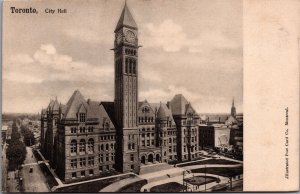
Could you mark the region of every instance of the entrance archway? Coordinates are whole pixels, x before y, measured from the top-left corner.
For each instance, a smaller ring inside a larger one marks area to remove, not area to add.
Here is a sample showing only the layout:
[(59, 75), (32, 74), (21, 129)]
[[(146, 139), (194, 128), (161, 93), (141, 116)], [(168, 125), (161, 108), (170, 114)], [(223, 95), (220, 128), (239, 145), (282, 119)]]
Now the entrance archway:
[(150, 154), (148, 156), (148, 162), (154, 163), (153, 162), (153, 156), (154, 155)]
[(158, 154), (156, 154), (156, 161), (159, 162), (160, 162), (160, 155)]
[(145, 164), (145, 156), (142, 156), (141, 159), (141, 163), (144, 164)]

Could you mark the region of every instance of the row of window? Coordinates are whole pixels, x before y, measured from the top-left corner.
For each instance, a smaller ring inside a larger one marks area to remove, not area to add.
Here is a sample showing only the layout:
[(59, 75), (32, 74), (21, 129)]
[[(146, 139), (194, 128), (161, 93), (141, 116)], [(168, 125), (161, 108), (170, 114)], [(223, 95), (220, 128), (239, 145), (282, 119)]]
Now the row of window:
[(183, 120), (182, 123), (182, 125), (185, 125), (190, 124), (188, 125), (194, 124), (194, 125), (198, 124), (198, 120), (194, 119), (196, 120), (190, 120), (186, 121), (188, 120)]
[[(169, 146), (169, 153), (171, 153), (172, 151), (172, 146)], [(173, 152), (177, 152), (176, 151), (176, 146), (173, 146)]]
[[(92, 156), (87, 158), (89, 159), (86, 162), (86, 158), (79, 158), (79, 165), (80, 168), (88, 166), (94, 166), (94, 157)], [(78, 159), (71, 159), (71, 160), (70, 164), (71, 168), (76, 169), (78, 166), (77, 167), (78, 163)]]
[(134, 150), (135, 148), (135, 143), (128, 143), (128, 150)]
[[(99, 147), (99, 151), (103, 151), (106, 150), (107, 151), (116, 149), (115, 148), (115, 143), (111, 143), (110, 145), (108, 144), (100, 144)], [(110, 146), (110, 150), (109, 148)]]
[[(84, 127), (80, 127), (79, 129), (79, 133), (85, 133), (86, 132), (86, 128)], [(89, 126), (88, 128), (87, 126), (87, 132), (93, 132), (94, 131), (94, 127), (93, 126)], [(76, 127), (72, 127), (71, 129), (71, 133), (77, 133), (77, 128)]]
[(115, 140), (116, 138), (116, 136), (114, 135), (107, 135), (105, 136), (100, 136), (100, 140)]
[[(79, 142), (79, 145), (77, 145), (77, 141), (76, 140), (72, 140), (70, 146), (71, 153), (77, 153), (77, 149), (79, 146), (79, 152), (86, 152), (86, 141), (83, 139), (82, 138)], [(90, 152), (94, 152), (94, 141), (92, 138), (88, 140), (87, 145), (87, 151)]]
[(152, 138), (151, 143), (150, 145), (150, 140), (148, 140), (146, 141), (147, 143), (146, 145), (145, 142), (145, 140), (142, 140), (142, 145), (143, 147), (148, 146), (146, 147), (153, 146), (154, 146), (154, 138), (153, 140)]
[(145, 123), (149, 122), (153, 123), (154, 122), (154, 118), (153, 117), (149, 117), (145, 116), (146, 117), (139, 117), (139, 122), (141, 123)]
[(115, 159), (115, 153), (110, 153), (112, 154), (106, 153), (108, 154), (99, 154), (99, 162), (100, 164), (104, 162), (114, 161)]
[[(154, 128), (147, 128), (147, 132), (148, 131), (153, 130), (154, 132)], [(146, 131), (146, 129), (145, 128), (143, 128), (139, 130), (143, 131)]]
[(136, 50), (130, 49), (125, 49), (125, 54), (128, 55), (134, 55), (135, 56), (137, 54)]
[[(85, 177), (86, 176), (86, 172), (84, 171), (80, 171), (80, 177)], [(77, 178), (77, 174), (78, 173), (74, 172), (72, 174), (72, 179), (73, 179)], [(90, 171), (89, 169), (89, 176), (93, 176), (94, 174), (94, 172), (92, 168)]]
[(125, 73), (134, 74), (136, 74), (136, 61), (135, 59), (127, 58), (126, 57), (125, 64)]

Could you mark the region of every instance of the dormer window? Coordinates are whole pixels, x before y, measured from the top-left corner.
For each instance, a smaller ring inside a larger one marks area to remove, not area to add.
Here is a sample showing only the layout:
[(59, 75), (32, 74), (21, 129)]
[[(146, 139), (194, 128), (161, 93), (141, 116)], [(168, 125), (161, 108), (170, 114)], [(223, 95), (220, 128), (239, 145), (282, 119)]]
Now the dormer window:
[(85, 122), (86, 120), (86, 114), (84, 113), (80, 113), (79, 116), (79, 121), (81, 122)]

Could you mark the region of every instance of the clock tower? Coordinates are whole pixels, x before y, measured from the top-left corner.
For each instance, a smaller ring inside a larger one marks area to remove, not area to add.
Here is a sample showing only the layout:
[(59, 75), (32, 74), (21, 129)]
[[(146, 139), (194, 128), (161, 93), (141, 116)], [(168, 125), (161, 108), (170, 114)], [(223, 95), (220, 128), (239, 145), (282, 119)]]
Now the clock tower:
[(137, 36), (138, 28), (125, 2), (125, 5), (122, 12), (114, 32), (115, 34), (114, 49), (115, 77), (115, 95), (114, 104), (115, 116), (117, 128), (116, 167), (119, 171), (124, 172), (132, 171), (138, 173), (139, 169), (138, 142), (138, 125), (137, 120), (138, 88), (138, 40)]

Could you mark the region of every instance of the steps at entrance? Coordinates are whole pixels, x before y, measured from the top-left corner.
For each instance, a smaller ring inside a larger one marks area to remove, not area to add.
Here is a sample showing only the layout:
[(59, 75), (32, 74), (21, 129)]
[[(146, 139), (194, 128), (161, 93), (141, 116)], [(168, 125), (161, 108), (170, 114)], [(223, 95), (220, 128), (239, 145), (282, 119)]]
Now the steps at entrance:
[(150, 164), (141, 166), (140, 168), (140, 172), (139, 174), (141, 175), (149, 173), (153, 173), (154, 172), (170, 169), (174, 167), (166, 163), (156, 163), (154, 164)]

